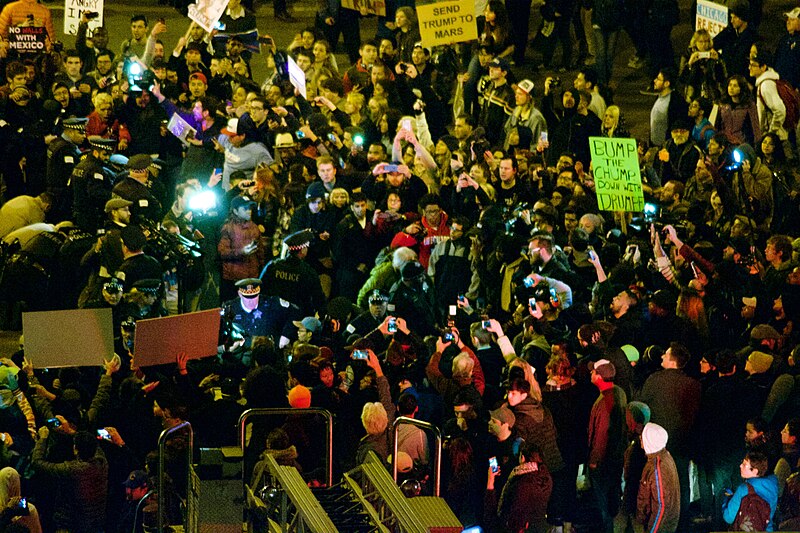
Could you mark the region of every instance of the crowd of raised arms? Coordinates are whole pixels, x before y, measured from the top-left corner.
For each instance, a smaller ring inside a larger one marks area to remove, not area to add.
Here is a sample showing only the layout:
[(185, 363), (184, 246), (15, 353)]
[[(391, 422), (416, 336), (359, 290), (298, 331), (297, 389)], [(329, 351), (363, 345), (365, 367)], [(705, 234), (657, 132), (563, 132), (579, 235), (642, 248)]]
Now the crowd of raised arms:
[[(196, 448), (236, 445), (238, 416), (247, 408), (320, 406), (334, 414), (334, 477), (362, 462), (370, 451), (431, 493), (432, 451), (424, 430), (402, 424), (397, 457), (392, 459), (392, 423), (398, 415), (431, 422), (445, 435), (442, 494), (463, 525), (480, 525), (487, 531), (575, 532), (587, 507), (595, 518), (587, 531), (800, 530), (800, 390), (795, 382), (800, 370), (800, 211), (797, 132), (800, 106), (800, 10), (762, 9), (762, 1), (728, 0), (728, 25), (715, 35), (698, 28), (687, 44), (672, 36), (681, 15), (676, 0), (546, 0), (532, 17), (530, 0), (475, 0), (478, 41), (431, 47), (423, 42), (413, 0), (390, 0), (373, 36), (359, 28), (365, 14), (323, 1), (312, 24), (286, 44), (268, 35), (274, 21), (297, 22), (282, 0), (258, 20), (246, 0), (231, 0), (211, 34), (187, 17), (174, 50), (165, 49), (166, 21), (138, 14), (130, 18), (130, 35), (116, 38), (84, 12), (75, 36), (55, 34), (49, 8), (32, 0), (16, 0), (0, 12), (0, 241), (0, 328), (19, 331), (22, 312), (79, 309), (111, 309), (115, 349), (103, 367), (44, 368), (25, 354), (25, 340), (0, 364), (0, 531), (141, 531), (161, 518), (180, 524), (186, 489), (186, 435), (179, 432), (167, 442), (165, 509), (145, 495), (157, 486), (160, 431), (191, 421)], [(255, 491), (264, 484), (265, 456), (298, 468), (310, 486), (325, 484), (324, 428), (316, 418), (298, 415), (253, 428), (244, 463)], [(137, 365), (134, 337), (137, 320), (221, 308), (218, 354), (159, 366)], [(589, 138), (625, 139), (646, 131), (636, 140), (644, 203), (632, 196), (636, 211), (605, 211), (599, 203)], [(648, 71), (649, 124), (631, 124), (613, 98), (620, 69)], [(45, 28), (40, 53), (20, 51), (13, 28)], [(630, 40), (631, 58), (617, 57), (616, 43)]]

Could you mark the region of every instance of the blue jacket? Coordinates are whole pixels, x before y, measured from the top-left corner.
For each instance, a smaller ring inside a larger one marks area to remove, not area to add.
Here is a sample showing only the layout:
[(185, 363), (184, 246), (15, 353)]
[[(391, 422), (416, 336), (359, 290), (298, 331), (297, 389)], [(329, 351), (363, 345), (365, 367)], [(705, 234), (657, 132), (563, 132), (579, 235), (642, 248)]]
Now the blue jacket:
[(763, 498), (770, 506), (771, 511), (770, 516), (770, 521), (767, 527), (766, 531), (774, 531), (774, 516), (778, 501), (778, 482), (775, 475), (771, 475), (764, 477), (760, 477), (748, 479), (746, 483), (741, 483), (732, 496), (724, 502), (722, 507), (723, 513), (723, 517), (726, 523), (731, 524), (734, 522), (740, 506), (741, 501), (748, 493), (747, 483), (751, 484), (757, 494)]

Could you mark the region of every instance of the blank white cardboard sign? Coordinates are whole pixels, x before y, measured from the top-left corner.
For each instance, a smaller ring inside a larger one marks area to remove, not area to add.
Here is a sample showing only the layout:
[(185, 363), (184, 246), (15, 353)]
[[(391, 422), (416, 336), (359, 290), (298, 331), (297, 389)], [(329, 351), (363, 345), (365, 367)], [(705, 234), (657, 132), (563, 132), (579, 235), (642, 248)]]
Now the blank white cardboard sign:
[(23, 329), (25, 354), (33, 363), (36, 368), (53, 368), (75, 366), (102, 366), (104, 359), (110, 359), (114, 353), (112, 309), (79, 309), (67, 310), (23, 313)]
[(134, 343), (134, 356), (136, 366), (143, 367), (174, 363), (179, 353), (185, 352), (190, 360), (216, 355), (221, 316), (220, 308), (210, 310), (137, 321)]

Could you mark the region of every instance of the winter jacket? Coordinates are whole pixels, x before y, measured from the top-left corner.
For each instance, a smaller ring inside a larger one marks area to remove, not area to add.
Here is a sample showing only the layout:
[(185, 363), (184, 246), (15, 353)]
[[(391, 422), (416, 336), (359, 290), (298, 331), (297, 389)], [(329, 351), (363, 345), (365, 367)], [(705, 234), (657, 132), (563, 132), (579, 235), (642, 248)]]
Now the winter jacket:
[[(265, 258), (265, 248), (261, 242), (262, 238), (259, 228), (251, 221), (245, 221), (232, 216), (223, 226), (218, 249), (222, 263), (222, 279), (237, 281), (241, 279), (259, 277), (260, 270)], [(254, 241), (259, 245), (255, 253), (246, 256), (242, 250), (247, 245)]]
[[(663, 369), (650, 376), (646, 381), (642, 391), (640, 400), (648, 405), (651, 410), (651, 422), (657, 423), (666, 429), (669, 435), (668, 447), (672, 452), (686, 455), (690, 448), (690, 433), (694, 424), (696, 415), (700, 408), (701, 388), (699, 381), (686, 375), (683, 371), (674, 369)], [(681, 400), (676, 403), (676, 397)]]
[(637, 510), (637, 518), (649, 533), (671, 533), (677, 530), (680, 513), (680, 485), (676, 465), (671, 455), (666, 449), (651, 454), (647, 454), (647, 462), (643, 471), (639, 486)]
[(756, 81), (756, 102), (761, 130), (763, 132), (775, 132), (781, 140), (785, 141), (788, 137), (788, 133), (784, 128), (784, 122), (786, 118), (786, 107), (778, 93), (776, 82), (780, 77), (774, 69), (768, 68), (763, 74), (759, 75)]
[(72, 460), (60, 463), (54, 463), (44, 460), (48, 439), (39, 439), (33, 452), (32, 463), (37, 472), (46, 475), (58, 481), (58, 490), (54, 491), (55, 507), (53, 518), (56, 527), (78, 533), (92, 533), (104, 530), (107, 493), (108, 463), (99, 445), (94, 456), (88, 460)]
[(758, 495), (762, 497), (770, 506), (771, 511), (770, 516), (770, 520), (765, 531), (774, 531), (774, 516), (778, 501), (778, 482), (775, 475), (770, 475), (765, 477), (759, 477), (747, 479), (744, 483), (740, 484), (732, 496), (722, 503), (723, 518), (727, 524), (731, 524), (735, 521), (742, 499), (749, 493), (747, 485), (750, 484)]
[(543, 532), (549, 530), (546, 520), (547, 505), (551, 495), (553, 486), (552, 477), (544, 464), (531, 462), (519, 465), (513, 469), (509, 478), (504, 487), (497, 503), (498, 496), (496, 490), (487, 491), (485, 498), (485, 505), (486, 509), (493, 509), (496, 505), (500, 523), (499, 529), (510, 533), (533, 532)]
[(617, 467), (621, 468), (626, 444), (625, 439), (625, 412), (627, 404), (627, 399), (624, 391), (615, 385), (610, 389), (602, 391), (593, 405), (590, 417), (588, 437), (589, 453), (588, 463), (598, 468), (607, 467), (612, 468)]
[(551, 472), (556, 472), (562, 469), (564, 464), (557, 442), (557, 431), (550, 410), (529, 396), (515, 406), (508, 406), (515, 416), (516, 420), (514, 426), (517, 430), (519, 435), (527, 442), (536, 444), (541, 451), (546, 465)]
[(716, 121), (715, 128), (718, 132), (724, 133), (728, 141), (736, 145), (747, 142), (752, 143), (761, 136), (761, 128), (759, 122), (757, 109), (755, 103), (751, 102), (747, 105), (742, 105), (720, 104), (719, 109), (718, 120)]
[(45, 5), (41, 4), (35, 0), (19, 0), (10, 3), (5, 6), (0, 13), (0, 34), (4, 39), (7, 38), (9, 28), (18, 26), (28, 22), (28, 15), (33, 15), (34, 22), (33, 26), (38, 27), (45, 27), (50, 41), (56, 40), (57, 35), (55, 32), (50, 11)]

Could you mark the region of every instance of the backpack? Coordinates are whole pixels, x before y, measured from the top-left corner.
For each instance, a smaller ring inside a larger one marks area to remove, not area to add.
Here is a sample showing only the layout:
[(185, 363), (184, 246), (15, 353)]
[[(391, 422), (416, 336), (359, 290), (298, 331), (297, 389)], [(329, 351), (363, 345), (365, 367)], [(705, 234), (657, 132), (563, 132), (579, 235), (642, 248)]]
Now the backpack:
[[(787, 131), (794, 131), (800, 119), (800, 94), (788, 81), (781, 79), (774, 80), (776, 85), (778, 94), (786, 109), (786, 116), (783, 125)], [(764, 106), (768, 107), (761, 93), (760, 88), (764, 81), (758, 87), (758, 96)]]
[(765, 531), (770, 521), (771, 510), (767, 501), (757, 494), (750, 483), (746, 483), (748, 488), (748, 494), (742, 498), (736, 517), (732, 526), (731, 531), (741, 531), (750, 532)]

